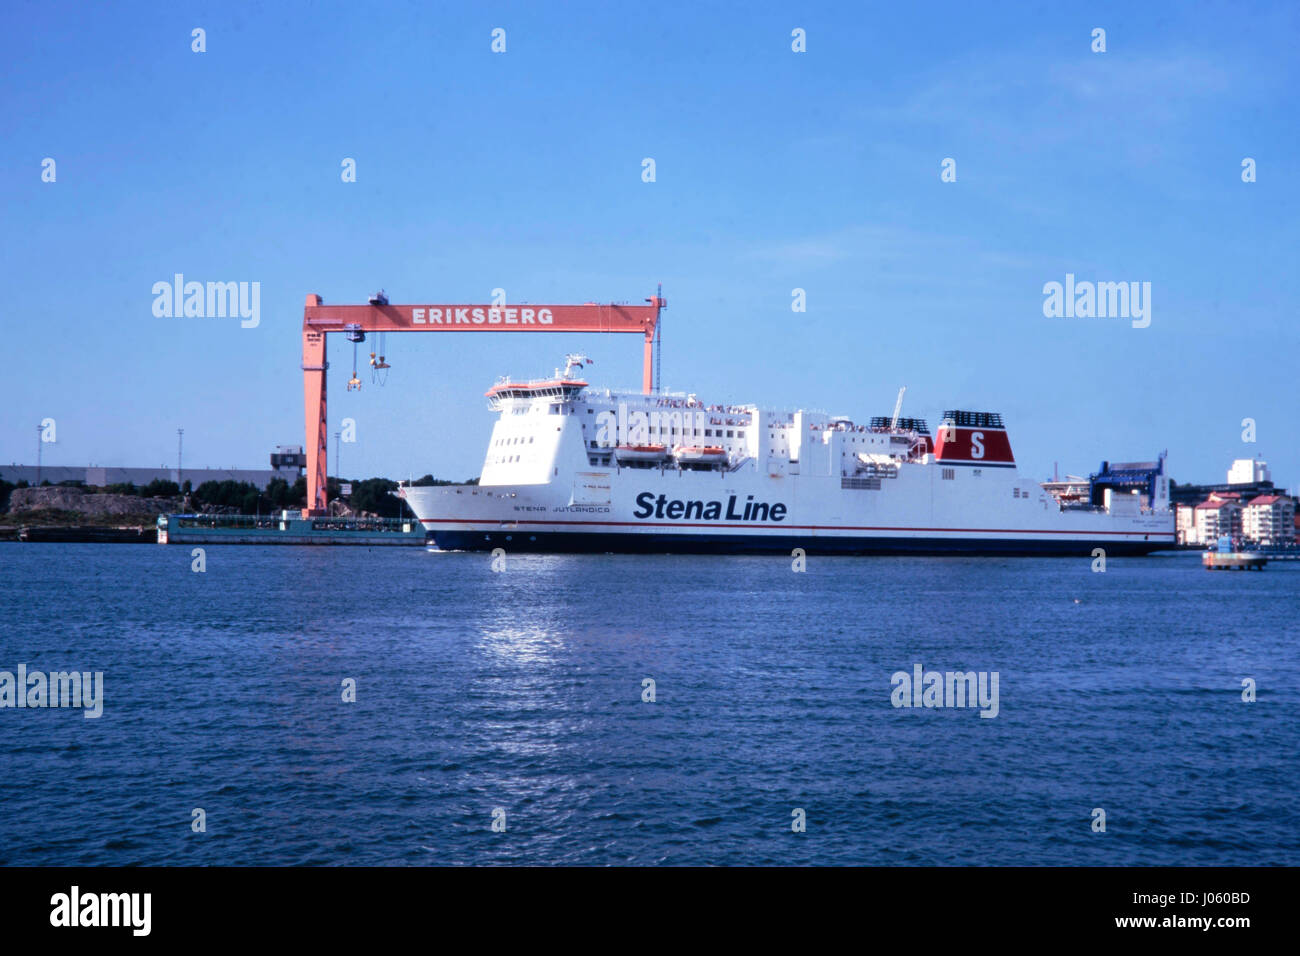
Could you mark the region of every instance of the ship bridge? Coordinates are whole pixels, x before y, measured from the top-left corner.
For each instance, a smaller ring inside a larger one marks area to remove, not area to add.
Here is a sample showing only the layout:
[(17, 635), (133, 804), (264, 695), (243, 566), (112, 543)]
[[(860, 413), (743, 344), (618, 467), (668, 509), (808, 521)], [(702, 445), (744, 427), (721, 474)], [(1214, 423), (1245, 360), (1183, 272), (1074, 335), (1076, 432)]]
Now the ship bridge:
[(491, 410), (500, 410), (508, 401), (519, 400), (530, 402), (547, 400), (563, 402), (574, 400), (589, 383), (578, 378), (575, 374), (592, 361), (584, 353), (572, 353), (565, 356), (565, 366), (562, 372), (558, 367), (550, 378), (532, 379), (525, 382), (512, 381), (505, 375), (485, 393)]
[(498, 411), (507, 400), (517, 400), (531, 401), (542, 399), (549, 399), (565, 401), (575, 398), (589, 383), (580, 380), (560, 379), (552, 378), (526, 382), (511, 382), (507, 380), (500, 381), (485, 393), (490, 409)]

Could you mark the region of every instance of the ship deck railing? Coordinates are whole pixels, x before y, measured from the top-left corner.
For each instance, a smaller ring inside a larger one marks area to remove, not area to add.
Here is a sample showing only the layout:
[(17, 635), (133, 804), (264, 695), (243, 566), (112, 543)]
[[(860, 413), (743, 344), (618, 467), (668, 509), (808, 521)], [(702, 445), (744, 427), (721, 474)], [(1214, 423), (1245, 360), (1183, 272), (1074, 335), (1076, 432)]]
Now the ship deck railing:
[(409, 528), (417, 523), (412, 518), (358, 518), (333, 517), (329, 518), (312, 518), (312, 530), (372, 531), (385, 532), (409, 532)]
[(205, 528), (214, 529), (219, 528), (242, 529), (278, 529), (281, 519), (277, 516), (261, 515), (193, 514), (171, 514), (160, 517), (160, 524), (165, 517), (167, 524), (174, 528)]
[(311, 531), (356, 531), (409, 533), (409, 529), (414, 523), (413, 519), (393, 518), (354, 518), (337, 516), (303, 519), (292, 513), (287, 519), (280, 516), (211, 514), (171, 514), (159, 517), (161, 526), (163, 517), (170, 528), (194, 528), (216, 530), (281, 530), (282, 526), (309, 521)]

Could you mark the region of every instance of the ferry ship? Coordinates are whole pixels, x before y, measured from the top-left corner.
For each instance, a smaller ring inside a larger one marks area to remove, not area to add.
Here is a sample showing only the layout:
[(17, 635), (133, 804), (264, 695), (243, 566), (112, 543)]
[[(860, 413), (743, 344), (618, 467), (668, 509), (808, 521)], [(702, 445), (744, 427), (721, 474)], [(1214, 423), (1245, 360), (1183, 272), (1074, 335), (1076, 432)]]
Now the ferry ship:
[(499, 380), (486, 394), (490, 410), (498, 413), (477, 485), (403, 486), (398, 489), (438, 549), (549, 552), (726, 553), (887, 554), (1050, 555), (1142, 555), (1175, 545), (1175, 523), (1163, 453), (1157, 461), (1102, 468), (1080, 495), (1057, 495), (1033, 479), (1019, 476), (1004, 422), (998, 413), (955, 409), (945, 412), (932, 435), (925, 420), (900, 417), (901, 393), (893, 415), (872, 417), (867, 424), (806, 410), (784, 411), (752, 405), (709, 405), (693, 394), (645, 393), (594, 388), (581, 376), (587, 357), (570, 354), (563, 369), (540, 381)]

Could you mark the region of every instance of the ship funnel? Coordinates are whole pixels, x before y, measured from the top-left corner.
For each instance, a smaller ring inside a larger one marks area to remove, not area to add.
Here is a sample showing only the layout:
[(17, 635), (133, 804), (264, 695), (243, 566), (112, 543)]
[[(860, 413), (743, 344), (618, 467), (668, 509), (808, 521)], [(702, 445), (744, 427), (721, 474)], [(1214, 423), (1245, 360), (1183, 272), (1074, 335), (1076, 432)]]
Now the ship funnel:
[(993, 467), (1014, 467), (1014, 459), (1002, 418), (999, 413), (946, 410), (938, 428), (934, 446), (936, 461), (946, 464), (986, 465)]

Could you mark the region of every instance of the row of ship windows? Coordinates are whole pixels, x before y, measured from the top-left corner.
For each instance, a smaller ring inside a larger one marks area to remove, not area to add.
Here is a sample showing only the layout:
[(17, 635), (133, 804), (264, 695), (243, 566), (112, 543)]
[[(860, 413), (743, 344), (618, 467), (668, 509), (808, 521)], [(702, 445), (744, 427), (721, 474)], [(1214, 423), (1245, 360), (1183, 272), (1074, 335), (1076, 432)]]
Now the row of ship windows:
[[(884, 444), (884, 442), (874, 437), (862, 437), (860, 440), (859, 437), (851, 437), (847, 440), (855, 444), (861, 440), (863, 443), (874, 444)], [(768, 436), (772, 439), (776, 439), (778, 437), (775, 432), (770, 432)], [(780, 436), (783, 438), (786, 436)]]
[[(666, 436), (680, 434), (696, 434), (696, 430), (688, 428), (677, 429), (671, 426), (655, 426), (647, 429), (648, 433)], [(725, 437), (744, 439), (744, 429), (725, 429)], [(716, 429), (716, 436), (714, 429), (704, 429), (704, 437), (724, 437), (724, 429)], [(593, 409), (587, 408), (588, 414), (593, 414)]]
[[(512, 438), (501, 438), (494, 441), (492, 445), (496, 446), (519, 444), (524, 443), (524, 436)], [(535, 436), (527, 436), (527, 443), (533, 443)]]
[[(696, 435), (699, 431), (692, 429), (677, 429), (668, 427), (647, 428), (647, 434), (659, 435), (668, 437), (677, 436)], [(744, 430), (727, 429), (725, 433), (726, 438), (744, 439)], [(723, 429), (717, 429), (715, 434), (715, 429), (703, 429), (703, 437), (725, 437)], [(593, 441), (593, 446), (597, 443)]]
[[(696, 429), (677, 429), (670, 427), (649, 428), (650, 433), (662, 435), (691, 434), (698, 434)], [(703, 430), (703, 437), (715, 437), (724, 438), (724, 429), (706, 429)], [(725, 437), (743, 439), (745, 434), (743, 430), (726, 429)]]
[[(575, 414), (573, 408), (556, 404), (552, 404), (547, 407), (547, 414)], [(509, 411), (509, 414), (516, 415), (526, 415), (534, 412), (534, 406), (521, 406), (516, 407)]]

